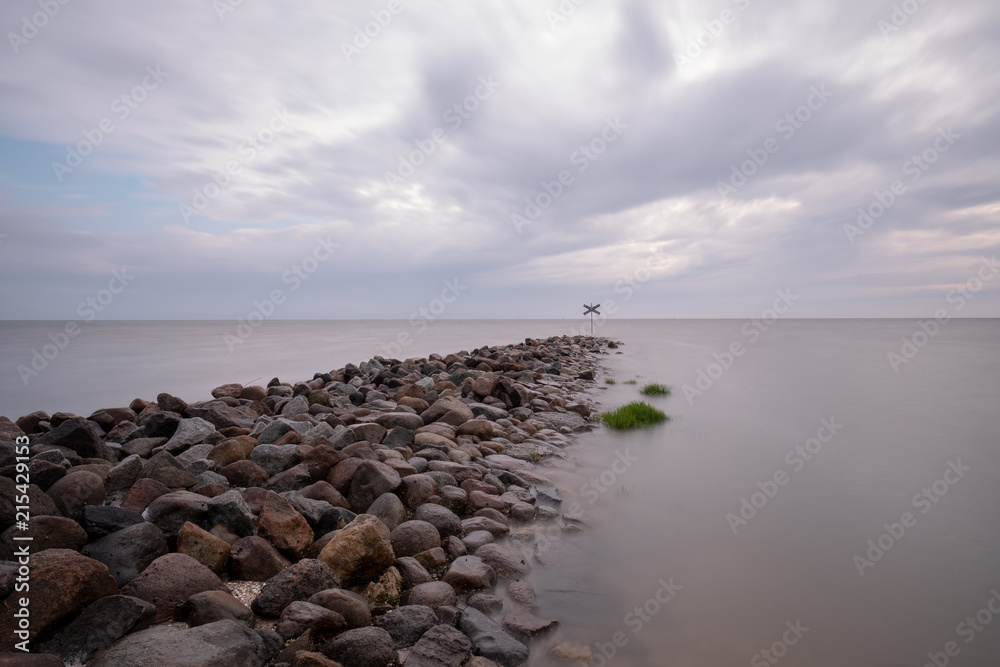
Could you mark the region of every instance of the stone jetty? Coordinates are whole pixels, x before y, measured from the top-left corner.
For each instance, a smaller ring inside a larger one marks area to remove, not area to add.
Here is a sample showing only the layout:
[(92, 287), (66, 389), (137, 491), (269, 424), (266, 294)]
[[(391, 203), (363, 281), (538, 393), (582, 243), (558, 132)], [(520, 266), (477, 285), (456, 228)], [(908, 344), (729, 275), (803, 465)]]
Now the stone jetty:
[(115, 667), (130, 665), (343, 667), (514, 666), (527, 662), (532, 638), (552, 631), (558, 620), (533, 616), (535, 592), (524, 578), (532, 567), (545, 567), (531, 551), (532, 537), (561, 519), (562, 499), (545, 474), (546, 458), (559, 455), (575, 433), (594, 428), (588, 396), (612, 340), (582, 336), (565, 336), (406, 360), (377, 357), (291, 384), (275, 378), (265, 386), (219, 385), (211, 400), (191, 403), (168, 394), (83, 416), (37, 412), (16, 419), (0, 418), (0, 600), (0, 664)]

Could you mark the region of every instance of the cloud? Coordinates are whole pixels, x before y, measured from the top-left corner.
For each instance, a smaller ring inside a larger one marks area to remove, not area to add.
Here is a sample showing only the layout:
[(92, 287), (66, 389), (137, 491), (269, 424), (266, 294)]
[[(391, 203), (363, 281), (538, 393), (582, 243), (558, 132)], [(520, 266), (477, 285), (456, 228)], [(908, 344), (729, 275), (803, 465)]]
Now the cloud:
[[(549, 303), (568, 291), (609, 290), (653, 249), (668, 249), (671, 261), (655, 271), (646, 294), (671, 293), (671, 301), (637, 296), (631, 307), (645, 316), (732, 315), (735, 296), (766, 295), (788, 283), (810, 287), (800, 312), (818, 315), (924, 315), (948, 282), (962, 280), (969, 262), (1000, 249), (996, 230), (1000, 165), (1000, 75), (996, 71), (1000, 9), (982, 0), (927, 4), (887, 35), (878, 22), (891, 19), (892, 7), (863, 2), (739, 1), (585, 3), (553, 29), (546, 15), (558, 2), (407, 2), (386, 22), (380, 3), (242, 3), (220, 17), (207, 0), (162, 5), (103, 1), (68, 4), (28, 41), (0, 57), (0, 144), (0, 233), (0, 275), (7, 286), (31, 266), (43, 276), (3, 291), (6, 317), (60, 317), (84, 285), (125, 262), (137, 266), (150, 299), (121, 300), (121, 317), (225, 317), (309, 250), (316, 234), (332, 234), (344, 250), (316, 284), (341, 288), (337, 312), (345, 316), (405, 316), (444, 280), (460, 273), (474, 284), (461, 315), (556, 314)], [(891, 182), (949, 126), (962, 136), (853, 244), (843, 229)], [(51, 168), (106, 118), (116, 127), (61, 183)], [(510, 220), (565, 170), (574, 181), (520, 234)], [(718, 191), (771, 138), (780, 146), (725, 198)], [(578, 158), (616, 117), (628, 128), (582, 169)], [(0, 25), (15, 33), (35, 4), (17, 1), (0, 7)], [(779, 124), (802, 108), (819, 85), (833, 92), (804, 122)], [(296, 316), (327, 317), (330, 311), (318, 294), (289, 309)], [(150, 66), (169, 73), (159, 86), (132, 100)], [(417, 150), (418, 167), (393, 189), (386, 181)], [(983, 315), (1000, 313), (995, 289), (977, 301)], [(485, 78), (499, 83), (495, 91), (466, 108)], [(181, 206), (196, 208), (200, 192), (207, 205), (186, 221)], [(909, 285), (904, 307), (896, 298), (901, 283)], [(285, 114), (288, 127), (274, 131), (274, 118)], [(122, 96), (133, 102), (122, 118)]]

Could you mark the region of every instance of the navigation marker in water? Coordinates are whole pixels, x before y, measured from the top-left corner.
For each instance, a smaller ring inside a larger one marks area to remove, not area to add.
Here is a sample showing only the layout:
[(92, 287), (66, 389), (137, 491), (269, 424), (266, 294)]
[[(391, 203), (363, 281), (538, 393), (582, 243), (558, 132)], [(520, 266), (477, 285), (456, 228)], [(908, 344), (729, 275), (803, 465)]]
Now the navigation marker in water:
[(590, 305), (584, 304), (583, 306), (585, 309), (584, 315), (590, 314), (591, 318), (591, 322), (592, 336), (594, 335), (594, 327), (593, 318), (594, 314), (601, 314), (599, 310), (600, 304)]

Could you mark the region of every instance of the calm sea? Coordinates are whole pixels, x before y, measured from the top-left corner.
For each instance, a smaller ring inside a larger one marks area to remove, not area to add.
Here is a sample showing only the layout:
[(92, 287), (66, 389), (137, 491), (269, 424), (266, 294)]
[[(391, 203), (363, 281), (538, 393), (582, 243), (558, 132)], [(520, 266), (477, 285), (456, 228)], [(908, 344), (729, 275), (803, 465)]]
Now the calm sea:
[[(657, 321), (608, 321), (597, 333), (625, 341), (620, 354), (604, 358), (615, 385), (598, 384), (592, 396), (607, 408), (639, 398), (633, 380), (671, 385), (673, 396), (649, 399), (673, 417), (669, 424), (642, 433), (614, 434), (601, 430), (583, 436), (547, 469), (563, 490), (564, 506), (575, 503), (583, 531), (550, 532), (542, 556), (562, 566), (548, 569), (536, 564), (529, 578), (540, 594), (536, 614), (561, 619), (560, 629), (533, 648), (533, 664), (543, 665), (545, 649), (557, 639), (591, 644), (597, 665), (700, 667), (751, 665), (886, 667), (949, 665), (975, 667), (997, 665), (1000, 644), (1000, 320), (954, 320), (928, 337), (910, 320), (780, 320), (756, 336), (743, 320)], [(87, 324), (26, 386), (17, 371), (61, 329), (60, 323), (0, 323), (0, 413), (13, 418), (36, 409), (82, 413), (167, 391), (189, 400), (207, 399), (211, 387), (226, 382), (265, 383), (274, 376), (293, 381), (376, 355), (415, 356), (566, 333), (581, 323), (566, 321), (439, 321), (421, 331), (405, 322), (271, 322), (230, 351), (222, 336), (236, 333), (232, 322), (116, 322)], [(400, 351), (392, 347), (402, 332), (412, 338)], [(903, 350), (904, 337), (921, 345)]]

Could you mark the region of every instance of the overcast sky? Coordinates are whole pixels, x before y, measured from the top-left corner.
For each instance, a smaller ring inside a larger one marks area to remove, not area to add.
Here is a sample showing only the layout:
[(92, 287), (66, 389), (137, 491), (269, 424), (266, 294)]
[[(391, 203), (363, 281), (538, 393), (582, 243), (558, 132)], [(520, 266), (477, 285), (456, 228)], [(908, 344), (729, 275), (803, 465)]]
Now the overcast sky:
[[(6, 0), (0, 14), (0, 319), (75, 319), (82, 301), (119, 291), (100, 311), (101, 319), (162, 318), (227, 319), (245, 316), (279, 290), (274, 318), (405, 318), (447, 292), (449, 318), (578, 317), (582, 302), (614, 300), (620, 317), (746, 317), (761, 313), (782, 289), (797, 295), (793, 317), (927, 317), (948, 304), (948, 292), (978, 274), (983, 259), (1000, 253), (1000, 6), (993, 0), (872, 0), (606, 0), (350, 1), (180, 0), (170, 1)], [(1000, 316), (999, 274), (963, 308), (962, 316)], [(879, 215), (859, 222), (859, 207)]]

